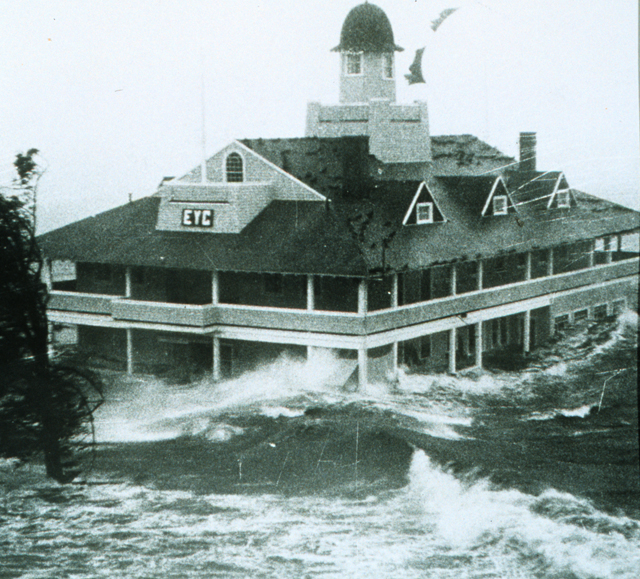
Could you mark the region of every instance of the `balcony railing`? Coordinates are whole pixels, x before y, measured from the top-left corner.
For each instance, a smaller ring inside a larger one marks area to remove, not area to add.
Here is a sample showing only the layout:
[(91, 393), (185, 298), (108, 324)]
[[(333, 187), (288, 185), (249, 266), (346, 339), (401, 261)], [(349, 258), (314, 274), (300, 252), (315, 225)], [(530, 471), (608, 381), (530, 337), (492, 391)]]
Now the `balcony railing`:
[(50, 310), (103, 315), (118, 321), (134, 323), (171, 325), (202, 329), (218, 325), (251, 327), (308, 332), (322, 332), (349, 335), (364, 335), (529, 299), (639, 274), (640, 259), (635, 258), (591, 268), (453, 296), (366, 313), (349, 313), (253, 306), (218, 304), (193, 305), (131, 300), (126, 297), (61, 291), (51, 291), (48, 306)]

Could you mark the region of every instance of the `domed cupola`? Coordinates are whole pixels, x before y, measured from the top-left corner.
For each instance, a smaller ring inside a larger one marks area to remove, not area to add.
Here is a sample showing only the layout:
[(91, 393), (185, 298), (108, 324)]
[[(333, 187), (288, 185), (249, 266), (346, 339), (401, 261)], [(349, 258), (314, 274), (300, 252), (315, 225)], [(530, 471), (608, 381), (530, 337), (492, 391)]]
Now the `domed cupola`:
[(354, 7), (347, 16), (343, 24), (340, 37), (340, 44), (332, 50), (335, 51), (385, 53), (404, 50), (395, 44), (393, 32), (390, 21), (384, 11), (376, 5), (366, 3)]
[(340, 37), (340, 44), (332, 50), (341, 53), (340, 103), (366, 103), (373, 99), (383, 99), (395, 102), (395, 85), (394, 52), (404, 50), (395, 44), (394, 36), (390, 21), (384, 11), (376, 5), (365, 3), (353, 8), (348, 14), (343, 24)]

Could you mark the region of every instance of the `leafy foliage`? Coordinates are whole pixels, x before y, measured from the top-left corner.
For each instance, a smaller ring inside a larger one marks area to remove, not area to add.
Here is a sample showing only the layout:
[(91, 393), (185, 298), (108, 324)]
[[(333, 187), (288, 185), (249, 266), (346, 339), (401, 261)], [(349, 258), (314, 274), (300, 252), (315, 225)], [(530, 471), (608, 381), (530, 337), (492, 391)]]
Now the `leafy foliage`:
[(92, 430), (92, 413), (96, 406), (91, 402), (87, 393), (94, 390), (98, 404), (101, 400), (100, 383), (95, 377), (50, 361), (48, 352), (47, 289), (41, 280), (43, 260), (36, 241), (34, 220), (35, 210), (35, 196), (37, 181), (40, 175), (33, 157), (38, 151), (33, 148), (24, 155), (18, 155), (15, 163), (19, 177), (16, 181), (20, 192), (8, 197), (0, 194), (0, 456), (28, 459), (43, 453), (48, 475), (60, 482), (67, 482), (78, 474), (75, 458), (77, 437)]

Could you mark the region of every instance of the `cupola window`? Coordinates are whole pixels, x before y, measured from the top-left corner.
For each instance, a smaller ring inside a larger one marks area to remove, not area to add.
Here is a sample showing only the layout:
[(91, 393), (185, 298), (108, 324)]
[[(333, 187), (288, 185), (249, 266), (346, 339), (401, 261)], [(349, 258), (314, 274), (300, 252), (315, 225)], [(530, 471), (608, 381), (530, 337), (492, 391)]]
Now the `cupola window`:
[(243, 160), (240, 154), (233, 152), (226, 157), (226, 182), (244, 182), (244, 175)]
[(495, 195), (493, 198), (493, 215), (505, 215), (508, 213), (507, 196), (505, 195)]
[(358, 75), (362, 74), (362, 53), (361, 52), (357, 53), (345, 53), (345, 71), (347, 75)]
[(393, 54), (384, 54), (382, 58), (383, 76), (384, 79), (394, 79), (394, 69)]
[(417, 203), (416, 210), (416, 214), (417, 224), (424, 224), (433, 222), (433, 204), (430, 202), (423, 202)]

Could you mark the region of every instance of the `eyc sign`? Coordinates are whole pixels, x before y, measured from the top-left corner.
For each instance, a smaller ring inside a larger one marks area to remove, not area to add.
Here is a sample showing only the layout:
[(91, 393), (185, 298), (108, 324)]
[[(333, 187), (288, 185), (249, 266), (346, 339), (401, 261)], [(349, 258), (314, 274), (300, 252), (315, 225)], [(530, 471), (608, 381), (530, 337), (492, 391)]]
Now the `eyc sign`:
[(209, 209), (183, 209), (182, 216), (182, 226), (211, 227), (213, 226), (214, 214), (213, 210)]

